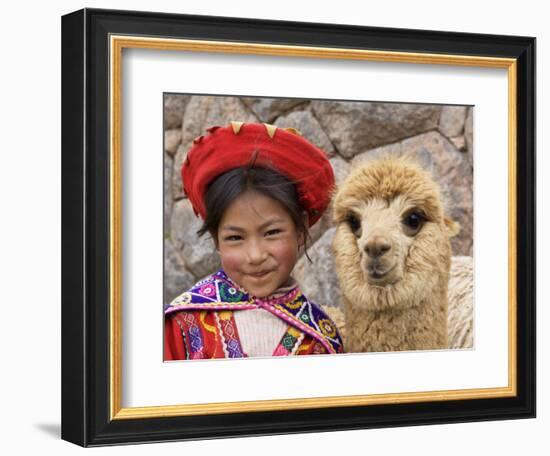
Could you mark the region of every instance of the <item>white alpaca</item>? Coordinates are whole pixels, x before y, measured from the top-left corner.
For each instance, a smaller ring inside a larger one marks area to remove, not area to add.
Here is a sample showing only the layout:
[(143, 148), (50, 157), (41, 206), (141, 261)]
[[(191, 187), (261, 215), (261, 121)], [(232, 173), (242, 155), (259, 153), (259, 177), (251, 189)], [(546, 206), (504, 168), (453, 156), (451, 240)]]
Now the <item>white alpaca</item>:
[[(448, 292), (451, 264), (451, 250), (449, 238), (458, 232), (458, 225), (445, 216), (438, 186), (426, 171), (405, 159), (387, 158), (372, 162), (354, 170), (337, 191), (334, 200), (334, 218), (337, 225), (334, 241), (335, 261), (343, 297), (345, 328), (345, 344), (347, 352), (441, 349), (454, 345), (457, 338), (467, 343), (472, 332), (447, 324), (449, 315), (464, 315), (458, 305), (461, 299), (454, 299)], [(342, 321), (333, 310), (330, 315), (341, 325)]]
[[(457, 256), (452, 258), (448, 291), (448, 311), (447, 322), (448, 348), (455, 349), (462, 349), (473, 348), (474, 335), (473, 320), (473, 261), (471, 257), (465, 256)], [(346, 333), (345, 316), (343, 312), (340, 308), (332, 306), (323, 306), (323, 310), (328, 314), (337, 326), (342, 338), (346, 341)]]

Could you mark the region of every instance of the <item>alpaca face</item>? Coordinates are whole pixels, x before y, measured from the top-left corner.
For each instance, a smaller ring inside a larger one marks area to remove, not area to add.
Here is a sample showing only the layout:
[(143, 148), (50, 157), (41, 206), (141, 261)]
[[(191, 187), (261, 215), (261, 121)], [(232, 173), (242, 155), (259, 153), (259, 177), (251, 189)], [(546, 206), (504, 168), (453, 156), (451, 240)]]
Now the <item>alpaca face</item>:
[(428, 173), (416, 166), (398, 159), (386, 159), (371, 163), (353, 171), (338, 191), (334, 200), (334, 214), (337, 227), (333, 245), (337, 270), (344, 295), (358, 305), (379, 309), (387, 307), (414, 306), (445, 285), (448, 278), (451, 253), (449, 237), (437, 186)]
[(426, 225), (427, 219), (423, 209), (402, 195), (400, 195), (389, 201), (377, 198), (357, 202), (349, 211), (346, 222), (356, 238), (357, 248), (360, 259), (359, 264), (368, 283), (373, 286), (381, 287), (394, 284), (401, 280), (406, 269), (406, 263), (407, 257), (415, 238)]

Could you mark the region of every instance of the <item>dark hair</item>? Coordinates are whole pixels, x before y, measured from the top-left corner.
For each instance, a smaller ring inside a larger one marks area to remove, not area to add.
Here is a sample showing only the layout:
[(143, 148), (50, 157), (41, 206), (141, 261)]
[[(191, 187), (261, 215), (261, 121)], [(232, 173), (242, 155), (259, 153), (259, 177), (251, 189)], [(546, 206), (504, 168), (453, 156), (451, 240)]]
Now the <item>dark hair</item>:
[(250, 166), (235, 168), (219, 176), (210, 183), (205, 193), (204, 201), (206, 209), (206, 217), (201, 228), (196, 232), (200, 237), (208, 231), (216, 241), (219, 225), (225, 211), (236, 198), (248, 191), (257, 191), (279, 202), (287, 211), (294, 223), (298, 231), (304, 234), (304, 250), (306, 256), (311, 263), (311, 260), (307, 253), (307, 241), (310, 237), (307, 225), (304, 221), (304, 210), (298, 202), (298, 193), (293, 182), (285, 176), (272, 168)]

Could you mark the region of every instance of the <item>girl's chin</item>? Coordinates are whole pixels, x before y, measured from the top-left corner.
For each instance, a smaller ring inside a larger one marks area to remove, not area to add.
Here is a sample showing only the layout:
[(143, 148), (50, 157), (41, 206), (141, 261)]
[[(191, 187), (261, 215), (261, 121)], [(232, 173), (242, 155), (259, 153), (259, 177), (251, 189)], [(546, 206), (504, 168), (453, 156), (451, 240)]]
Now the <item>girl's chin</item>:
[(248, 281), (246, 289), (251, 295), (259, 298), (263, 298), (267, 297), (275, 292), (278, 287), (276, 283), (266, 283), (262, 284), (260, 283), (256, 283), (252, 280), (253, 281)]
[(235, 281), (237, 283), (252, 296), (259, 298), (264, 298), (270, 296), (278, 289), (291, 281), (290, 277), (282, 277), (278, 270), (273, 269), (257, 275), (245, 273), (240, 274), (239, 280)]
[(277, 288), (269, 287), (250, 287), (246, 290), (253, 296), (259, 298), (263, 298), (267, 297), (272, 294), (276, 289)]

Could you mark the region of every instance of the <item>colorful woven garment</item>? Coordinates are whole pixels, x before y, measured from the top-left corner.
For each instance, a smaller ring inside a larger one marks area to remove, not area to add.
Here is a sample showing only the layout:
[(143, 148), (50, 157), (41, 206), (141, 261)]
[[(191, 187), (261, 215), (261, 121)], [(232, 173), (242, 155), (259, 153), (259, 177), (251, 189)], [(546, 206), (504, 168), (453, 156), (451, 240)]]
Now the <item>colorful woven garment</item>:
[(196, 284), (189, 290), (176, 297), (165, 309), (165, 339), (164, 360), (191, 359), (229, 358), (248, 357), (242, 347), (233, 313), (254, 309), (264, 309), (285, 322), (289, 326), (271, 356), (343, 353), (343, 343), (334, 323), (319, 307), (304, 296), (297, 285), (281, 294), (265, 298), (258, 298), (251, 296), (231, 280), (224, 271), (220, 270)]

